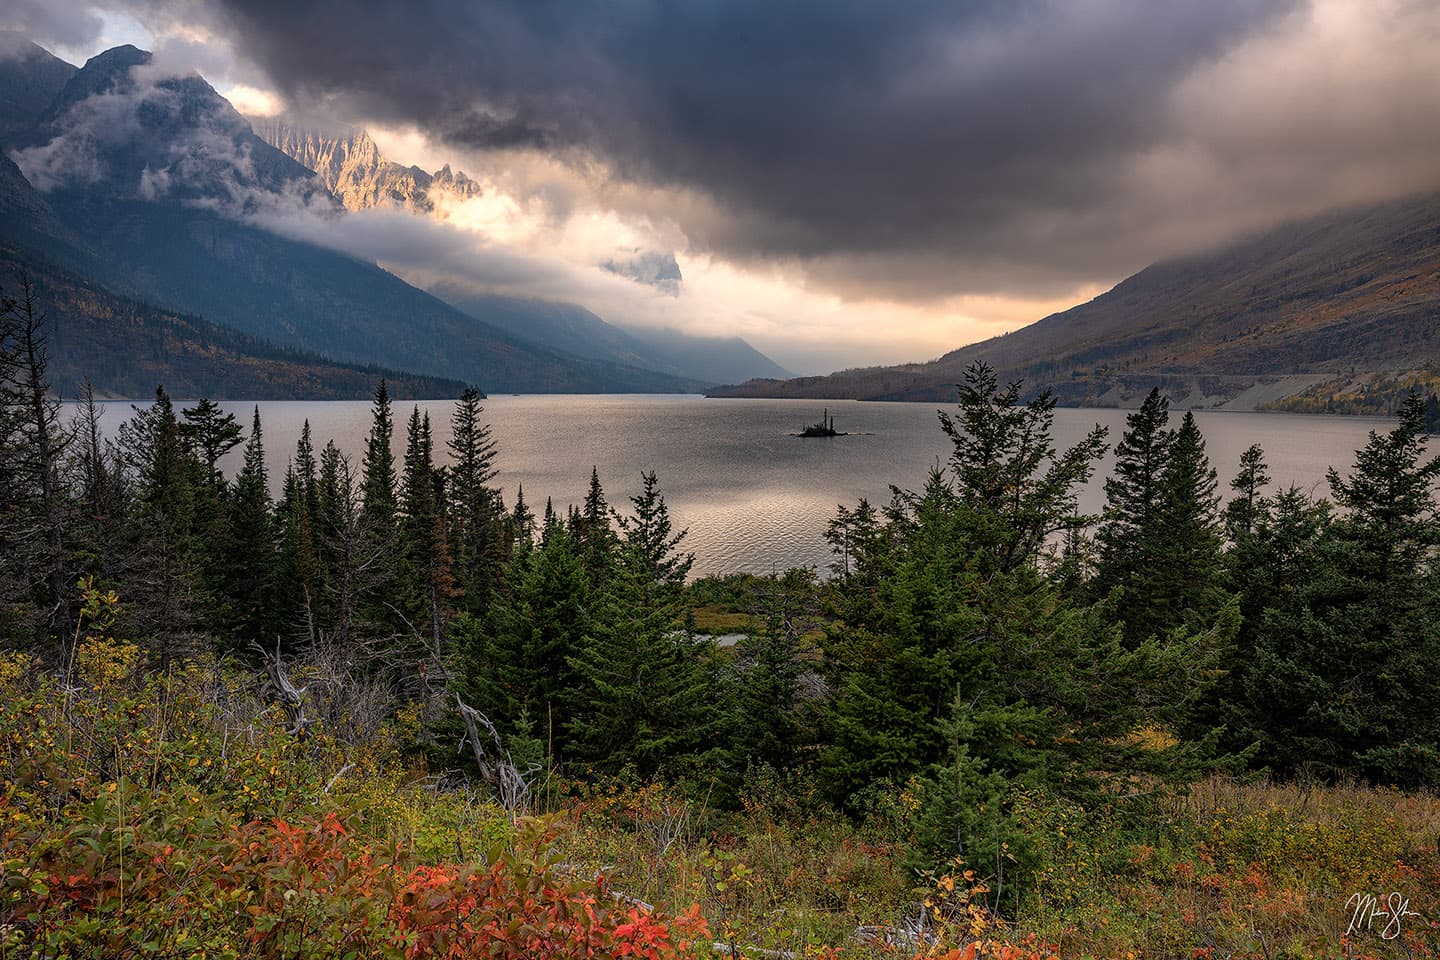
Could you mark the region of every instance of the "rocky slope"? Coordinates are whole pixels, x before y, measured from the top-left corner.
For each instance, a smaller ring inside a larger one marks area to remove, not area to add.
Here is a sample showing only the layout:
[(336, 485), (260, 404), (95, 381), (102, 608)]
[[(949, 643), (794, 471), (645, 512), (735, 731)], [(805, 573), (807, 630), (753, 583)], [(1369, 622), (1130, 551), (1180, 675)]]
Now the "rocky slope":
[(455, 172), (447, 165), (431, 174), (416, 166), (406, 166), (387, 160), (365, 130), (356, 128), (330, 133), (294, 124), (280, 117), (254, 121), (253, 126), (258, 137), (318, 175), (327, 188), (350, 211), (389, 205), (429, 214), (435, 207), (431, 191), (445, 191), (463, 199), (481, 194), (481, 186), (462, 172)]

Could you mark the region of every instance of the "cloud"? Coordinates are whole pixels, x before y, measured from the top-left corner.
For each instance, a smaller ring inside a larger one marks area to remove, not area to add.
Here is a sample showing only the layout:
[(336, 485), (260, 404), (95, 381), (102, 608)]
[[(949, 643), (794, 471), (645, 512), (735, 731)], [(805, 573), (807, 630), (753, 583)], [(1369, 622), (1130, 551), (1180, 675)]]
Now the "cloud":
[[(0, 31), (11, 32), (49, 48), (89, 47), (98, 41), (105, 29), (105, 22), (99, 11), (90, 5), (59, 0), (7, 0), (0, 17)], [(0, 57), (9, 56), (13, 51), (15, 45), (0, 35)]]
[[(399, 162), (456, 163), (486, 184), (481, 201), (445, 211), (467, 255), (440, 259), (476, 284), (576, 300), (612, 318), (729, 328), (792, 358), (804, 343), (834, 343), (837, 363), (928, 355), (1037, 318), (1165, 256), (1194, 251), (1288, 217), (1440, 187), (1440, 57), (1440, 6), (1426, 0), (1063, 0), (924, 0), (896, 6), (849, 0), (737, 0), (691, 3), (431, 0), (283, 3), (273, 0), (114, 0), (177, 58), (189, 55), (241, 96), (314, 118), (377, 127), (377, 141)], [(674, 251), (685, 278), (678, 299), (595, 268), (632, 259), (637, 251)], [(440, 273), (412, 256), (414, 275)]]
[(740, 259), (792, 258), (817, 262), (832, 281), (877, 257), (888, 274), (893, 257), (920, 256), (924, 275), (935, 275), (957, 256), (984, 261), (967, 279), (973, 285), (1009, 261), (1054, 258), (1048, 249), (1019, 250), (1017, 226), (1038, 209), (1065, 216), (1114, 199), (1125, 160), (1153, 147), (1174, 91), (1185, 78), (1285, 12), (1286, 4), (1248, 2), (916, 3), (896, 6), (826, 0), (783, 4), (750, 0), (721, 4), (478, 4), (449, 0), (374, 5), (360, 17), (345, 3), (220, 2), (242, 45), (292, 100), (327, 97), (377, 119), (418, 124), (447, 143), (487, 150), (531, 150), (604, 165), (608, 176), (657, 188), (699, 191), (709, 202), (680, 222), (695, 246)]

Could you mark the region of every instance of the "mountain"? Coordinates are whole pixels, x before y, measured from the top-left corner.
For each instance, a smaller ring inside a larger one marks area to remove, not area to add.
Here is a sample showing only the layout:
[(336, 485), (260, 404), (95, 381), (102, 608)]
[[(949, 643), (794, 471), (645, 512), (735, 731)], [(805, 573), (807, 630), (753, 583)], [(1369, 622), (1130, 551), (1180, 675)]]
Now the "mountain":
[(58, 267), (114, 295), (204, 319), (273, 345), (347, 364), (377, 364), (509, 392), (674, 392), (694, 389), (691, 381), (610, 361), (584, 361), (526, 343), (465, 314), (374, 265), (322, 247), (282, 237), (253, 225), (255, 215), (279, 210), (319, 217), (344, 216), (341, 205), (312, 171), (257, 137), (244, 119), (199, 76), (170, 77), (148, 69), (150, 55), (129, 46), (106, 51), (69, 76), (36, 125), (13, 138), (15, 165), (0, 163), (0, 222), (7, 228), (3, 239), (17, 257)]
[[(678, 379), (677, 389), (694, 390), (753, 377), (786, 377), (790, 373), (740, 338), (703, 337), (665, 329), (618, 327), (576, 304), (476, 293), (442, 281), (431, 281), (426, 288), (440, 299), (523, 342), (576, 359), (641, 368)], [(390, 205), (426, 216), (435, 213), (434, 192), (444, 191), (461, 200), (481, 194), (480, 184), (447, 166), (433, 173), (387, 160), (366, 131), (354, 128), (332, 133), (274, 117), (254, 122), (256, 135), (313, 172), (350, 211)], [(683, 277), (673, 254), (636, 250), (630, 257), (601, 264), (602, 269), (677, 297)]]
[(1315, 409), (1309, 398), (1335, 391), (1361, 392), (1402, 377), (1425, 380), (1421, 374), (1440, 365), (1440, 194), (1336, 211), (1255, 234), (1208, 253), (1156, 263), (1095, 299), (1011, 333), (956, 350), (928, 363), (849, 370), (826, 376), (783, 381), (755, 381), (716, 391), (714, 395), (915, 400), (949, 400), (967, 365), (984, 360), (1008, 378), (1024, 378), (1028, 389), (1051, 388), (1065, 405), (1129, 406), (1156, 385), (1169, 392), (1178, 406)]
[(349, 211), (391, 205), (429, 214), (434, 208), (431, 191), (442, 190), (462, 199), (480, 195), (480, 185), (462, 173), (452, 172), (448, 165), (430, 174), (415, 165), (408, 167), (386, 160), (365, 129), (351, 128), (332, 134), (294, 124), (278, 117), (254, 121), (254, 132), (266, 142), (317, 174), (326, 187)]
[(467, 294), (441, 284), (431, 288), (433, 293), (461, 310), (516, 337), (538, 345), (555, 345), (567, 355), (582, 359), (624, 363), (687, 379), (698, 389), (757, 376), (785, 377), (791, 374), (740, 338), (704, 337), (670, 330), (623, 328), (611, 324), (585, 308), (573, 304), (490, 295)]
[(378, 367), (336, 363), (314, 354), (282, 349), (224, 327), (116, 295), (69, 272), (0, 247), (0, 284), (8, 295), (17, 296), (18, 277), (24, 274), (34, 283), (37, 308), (44, 313), (50, 380), (57, 392), (68, 399), (77, 396), (80, 384), (88, 378), (98, 397), (147, 398), (162, 383), (173, 396), (186, 398), (326, 400), (367, 398), (382, 377), (394, 397), (406, 399), (437, 399), (457, 397), (466, 385), (456, 380), (403, 373)]
[(30, 129), (38, 124), (67, 82), (77, 71), (76, 67), (54, 56), (43, 48), (14, 32), (0, 32), (0, 144), (8, 144), (12, 137)]

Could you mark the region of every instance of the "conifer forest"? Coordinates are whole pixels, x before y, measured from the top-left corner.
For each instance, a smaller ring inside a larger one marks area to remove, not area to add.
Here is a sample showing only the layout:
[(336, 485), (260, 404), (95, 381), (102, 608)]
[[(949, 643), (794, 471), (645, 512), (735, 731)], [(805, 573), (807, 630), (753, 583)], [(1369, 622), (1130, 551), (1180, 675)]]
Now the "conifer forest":
[[(366, 452), (356, 463), (308, 425), (295, 450), (269, 448), (258, 411), (246, 422), (210, 401), (175, 403), (162, 388), (116, 431), (103, 431), (93, 395), (62, 407), (48, 373), (45, 329), (28, 285), (6, 290), (0, 345), (0, 957), (816, 957), (1249, 957), (1435, 957), (1440, 947), (1440, 458), (1427, 443), (1427, 399), (1414, 391), (1320, 491), (1278, 487), (1259, 445), (1247, 450), (1230, 490), (1221, 490), (1196, 419), (1153, 390), (1116, 437), (1099, 428), (1068, 449), (1051, 437), (1055, 403), (975, 362), (937, 424), (953, 448), (921, 488), (839, 507), (828, 529), (831, 569), (698, 578), (654, 472), (624, 494), (605, 490), (594, 472), (583, 505), (558, 509), (537, 489), (503, 496), (494, 479), (504, 462), (475, 389), (456, 399), (442, 448), (430, 419), (375, 387)], [(1083, 516), (1076, 494), (1113, 450), (1103, 513)]]

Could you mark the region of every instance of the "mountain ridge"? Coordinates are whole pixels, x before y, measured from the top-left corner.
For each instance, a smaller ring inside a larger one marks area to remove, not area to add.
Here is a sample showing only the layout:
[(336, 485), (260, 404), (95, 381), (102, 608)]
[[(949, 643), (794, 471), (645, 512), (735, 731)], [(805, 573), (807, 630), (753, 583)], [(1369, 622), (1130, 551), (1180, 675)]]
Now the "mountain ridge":
[(1096, 298), (1001, 336), (963, 347), (928, 362), (848, 370), (825, 376), (782, 381), (754, 381), (712, 391), (712, 395), (891, 400), (950, 400), (968, 364), (983, 360), (1009, 379), (1024, 379), (1027, 390), (1051, 389), (1065, 405), (1130, 406), (1156, 386), (1170, 393), (1177, 407), (1247, 408), (1285, 406), (1286, 398), (1358, 376), (1379, 380), (1400, 371), (1426, 369), (1440, 360), (1440, 194), (1425, 195), (1337, 210), (1250, 234), (1206, 252), (1153, 263)]

